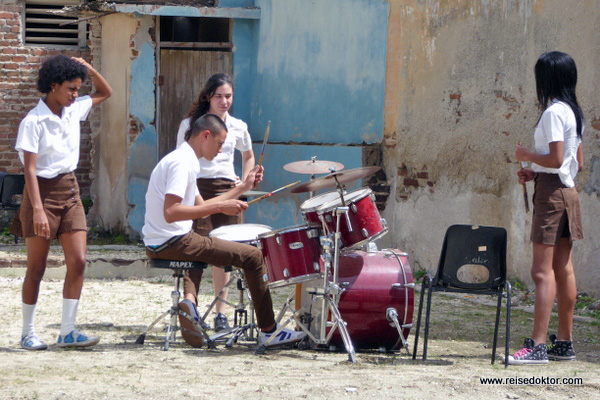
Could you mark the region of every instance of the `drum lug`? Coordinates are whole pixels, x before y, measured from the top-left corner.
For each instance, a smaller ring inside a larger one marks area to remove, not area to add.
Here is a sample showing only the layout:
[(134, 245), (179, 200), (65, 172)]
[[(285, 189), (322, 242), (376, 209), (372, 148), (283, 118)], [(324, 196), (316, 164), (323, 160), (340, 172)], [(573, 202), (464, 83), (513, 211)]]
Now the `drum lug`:
[(261, 241), (257, 241), (256, 244), (258, 249), (261, 250), (263, 249), (262, 243)]
[(269, 277), (268, 274), (264, 273), (266, 274), (263, 274), (263, 278), (264, 282), (268, 282), (269, 281)]
[(309, 239), (313, 239), (314, 238), (319, 237), (319, 230), (317, 229), (311, 229), (307, 231), (307, 236)]
[(279, 236), (277, 236), (276, 239), (276, 243), (279, 245), (283, 244), (282, 243), (281, 237)]
[(356, 213), (357, 213), (357, 208), (355, 204), (353, 202), (350, 207), (353, 212)]
[(361, 231), (364, 237), (367, 238), (369, 237), (369, 233), (368, 232), (366, 229), (367, 228), (362, 228), (362, 230)]
[(377, 202), (376, 201), (376, 197), (374, 193), (371, 193), (370, 196), (369, 196), (373, 203)]
[(381, 223), (384, 228), (387, 228), (387, 221), (383, 218), (381, 218)]
[(415, 283), (408, 283), (404, 284), (400, 283), (395, 283), (390, 286), (393, 288), (413, 288), (414, 290), (415, 286)]
[(320, 263), (318, 262), (314, 262), (313, 264), (314, 270), (315, 272), (319, 272), (320, 270)]
[(285, 278), (289, 278), (290, 274), (287, 268), (286, 267), (283, 271), (283, 274)]

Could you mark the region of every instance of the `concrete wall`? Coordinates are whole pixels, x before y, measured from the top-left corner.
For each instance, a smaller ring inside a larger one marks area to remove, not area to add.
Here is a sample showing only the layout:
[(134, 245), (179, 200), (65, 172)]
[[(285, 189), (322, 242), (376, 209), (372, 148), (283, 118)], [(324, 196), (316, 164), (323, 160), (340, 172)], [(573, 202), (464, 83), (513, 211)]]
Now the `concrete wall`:
[[(530, 283), (531, 251), (529, 237), (531, 215), (525, 215), (521, 187), (517, 184), (514, 146), (519, 141), (531, 148), (533, 143), (533, 130), (539, 114), (536, 107), (533, 67), (540, 53), (559, 49), (571, 54), (579, 67), (578, 96), (586, 117), (587, 127), (584, 135), (585, 169), (576, 179), (583, 209), (586, 240), (574, 244), (574, 260), (579, 289), (596, 295), (600, 293), (600, 278), (596, 271), (600, 265), (600, 249), (597, 238), (600, 233), (599, 168), (600, 140), (599, 78), (596, 68), (600, 53), (599, 24), (600, 10), (596, 1), (525, 0), (489, 1), (478, 0), (446, 1), (390, 0), (384, 134), (384, 159), (392, 190), (384, 215), (393, 231), (387, 241), (411, 254), (413, 268), (436, 269), (444, 233), (448, 226), (455, 223), (469, 223), (504, 226), (509, 232), (509, 274)], [(534, 187), (530, 184), (528, 188), (531, 197)]]

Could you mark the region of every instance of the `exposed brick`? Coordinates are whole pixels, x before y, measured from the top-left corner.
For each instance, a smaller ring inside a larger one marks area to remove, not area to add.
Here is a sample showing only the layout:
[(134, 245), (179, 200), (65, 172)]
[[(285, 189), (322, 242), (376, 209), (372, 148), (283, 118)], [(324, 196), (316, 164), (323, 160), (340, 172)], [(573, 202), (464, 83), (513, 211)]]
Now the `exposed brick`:
[(417, 174), (417, 178), (420, 179), (427, 179), (429, 178), (428, 173), (429, 172), (418, 172)]
[(404, 180), (404, 184), (405, 186), (409, 186), (418, 187), (419, 185), (419, 184), (418, 180), (411, 178), (405, 178)]

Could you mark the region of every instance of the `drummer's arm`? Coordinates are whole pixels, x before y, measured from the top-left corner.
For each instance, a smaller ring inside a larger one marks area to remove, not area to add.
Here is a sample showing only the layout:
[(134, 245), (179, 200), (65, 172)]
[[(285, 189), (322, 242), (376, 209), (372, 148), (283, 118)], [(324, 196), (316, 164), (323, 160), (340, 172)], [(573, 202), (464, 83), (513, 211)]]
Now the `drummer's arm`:
[(212, 214), (221, 213), (228, 215), (237, 215), (243, 210), (247, 208), (247, 204), (241, 201), (231, 199), (222, 201), (214, 202), (203, 201), (200, 195), (196, 196), (194, 206), (188, 206), (181, 204), (182, 198), (172, 194), (166, 194), (163, 209), (163, 214), (166, 222), (171, 223), (179, 221), (191, 220), (205, 217)]
[(250, 171), (244, 180), (241, 184), (224, 193), (223, 194), (204, 201), (204, 204), (212, 204), (217, 203), (224, 200), (236, 199), (244, 193), (250, 190), (258, 183), (262, 181), (264, 169), (262, 166), (257, 165)]

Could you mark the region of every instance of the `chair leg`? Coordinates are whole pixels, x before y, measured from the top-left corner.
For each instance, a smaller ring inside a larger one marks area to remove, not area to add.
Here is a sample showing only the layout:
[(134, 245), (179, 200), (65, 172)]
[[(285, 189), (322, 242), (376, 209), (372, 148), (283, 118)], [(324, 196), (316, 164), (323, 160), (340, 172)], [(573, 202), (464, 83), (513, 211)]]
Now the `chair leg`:
[(422, 314), (424, 295), (426, 288), (426, 279), (431, 282), (427, 274), (422, 281), (420, 297), (418, 315), (417, 320), (417, 324), (415, 334), (413, 354), (412, 359), (415, 360), (416, 358), (418, 347), (418, 343), (420, 328)]
[(506, 281), (507, 303), (506, 327), (506, 331), (505, 356), (505, 368), (508, 368), (509, 347), (510, 341), (510, 332), (511, 310), (511, 285), (509, 281)]
[(423, 360), (426, 360), (427, 356), (428, 343), (428, 339), (430, 319), (431, 301), (433, 291), (433, 287), (431, 284), (428, 290), (427, 302), (426, 311), (425, 330), (424, 335), (423, 358)]
[(497, 343), (500, 314), (502, 302), (502, 293), (498, 294), (497, 306), (495, 324), (494, 335), (493, 339), (492, 352), (491, 364), (493, 365), (495, 362)]

